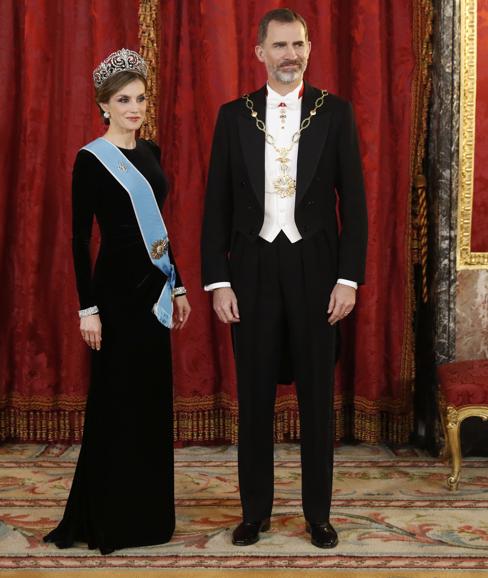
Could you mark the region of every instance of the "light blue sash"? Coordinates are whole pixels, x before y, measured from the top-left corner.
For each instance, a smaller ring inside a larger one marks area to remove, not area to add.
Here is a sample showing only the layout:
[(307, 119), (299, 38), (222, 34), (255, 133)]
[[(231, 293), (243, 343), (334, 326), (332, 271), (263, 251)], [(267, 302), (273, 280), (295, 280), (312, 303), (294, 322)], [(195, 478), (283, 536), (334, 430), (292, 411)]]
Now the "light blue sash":
[(173, 311), (172, 294), (175, 284), (175, 270), (169, 258), (169, 241), (165, 225), (151, 186), (147, 180), (140, 172), (115, 145), (103, 138), (99, 138), (82, 147), (95, 156), (129, 194), (144, 242), (146, 249), (153, 264), (161, 270), (167, 277), (167, 281), (153, 310), (157, 318), (164, 326), (171, 328)]

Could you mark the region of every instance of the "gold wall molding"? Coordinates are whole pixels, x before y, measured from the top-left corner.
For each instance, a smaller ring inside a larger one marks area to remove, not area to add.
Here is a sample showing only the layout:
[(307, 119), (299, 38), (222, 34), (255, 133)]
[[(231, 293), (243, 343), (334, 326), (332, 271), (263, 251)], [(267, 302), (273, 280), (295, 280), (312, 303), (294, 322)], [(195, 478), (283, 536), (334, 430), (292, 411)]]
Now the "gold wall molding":
[(471, 252), (472, 215), (473, 211), (473, 187), (475, 146), (477, 59), (477, 0), (461, 0), (461, 11), (460, 100), (459, 157), (459, 179), (457, 243), (457, 269), (488, 269), (488, 252)]

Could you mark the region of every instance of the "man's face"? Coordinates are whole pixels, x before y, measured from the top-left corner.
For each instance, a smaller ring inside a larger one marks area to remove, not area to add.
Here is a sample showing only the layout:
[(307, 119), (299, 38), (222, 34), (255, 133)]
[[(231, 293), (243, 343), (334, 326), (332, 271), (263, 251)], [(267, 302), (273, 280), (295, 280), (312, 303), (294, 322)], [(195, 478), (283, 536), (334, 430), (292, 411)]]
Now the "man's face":
[(263, 62), (268, 72), (268, 76), (283, 84), (290, 84), (302, 78), (307, 65), (311, 47), (311, 43), (305, 38), (305, 31), (301, 23), (297, 21), (289, 23), (284, 23), (272, 20), (268, 25), (267, 36), (261, 45), (256, 46), (255, 51), (258, 59)]

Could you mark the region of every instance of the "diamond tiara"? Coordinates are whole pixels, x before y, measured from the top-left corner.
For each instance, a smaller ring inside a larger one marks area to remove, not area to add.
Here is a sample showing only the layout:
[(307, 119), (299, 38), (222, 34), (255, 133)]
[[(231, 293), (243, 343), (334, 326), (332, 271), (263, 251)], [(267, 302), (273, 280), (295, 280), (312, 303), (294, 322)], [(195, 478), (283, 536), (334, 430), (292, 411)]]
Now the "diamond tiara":
[(128, 49), (124, 48), (112, 53), (94, 70), (93, 77), (95, 88), (99, 88), (108, 78), (117, 73), (129, 70), (139, 73), (145, 78), (147, 78), (147, 65), (143, 58), (138, 53)]

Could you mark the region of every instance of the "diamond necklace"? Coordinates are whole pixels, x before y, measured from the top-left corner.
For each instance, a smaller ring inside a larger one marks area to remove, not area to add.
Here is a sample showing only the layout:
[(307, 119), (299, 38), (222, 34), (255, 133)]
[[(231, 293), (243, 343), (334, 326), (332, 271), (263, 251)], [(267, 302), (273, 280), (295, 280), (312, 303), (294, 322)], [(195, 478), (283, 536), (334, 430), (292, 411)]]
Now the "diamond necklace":
[(284, 198), (293, 196), (296, 192), (296, 180), (289, 175), (289, 165), (290, 159), (288, 155), (292, 149), (299, 141), (302, 131), (306, 129), (310, 124), (311, 120), (316, 114), (318, 109), (323, 106), (325, 99), (328, 94), (327, 90), (322, 90), (321, 95), (316, 100), (313, 108), (310, 112), (308, 117), (301, 122), (299, 130), (293, 134), (290, 145), (286, 147), (278, 147), (274, 137), (267, 131), (265, 123), (258, 118), (258, 114), (254, 109), (254, 104), (248, 94), (243, 95), (246, 106), (250, 111), (252, 116), (255, 120), (257, 128), (264, 133), (266, 142), (271, 145), (278, 154), (276, 161), (280, 163), (280, 176), (273, 181), (274, 192)]

